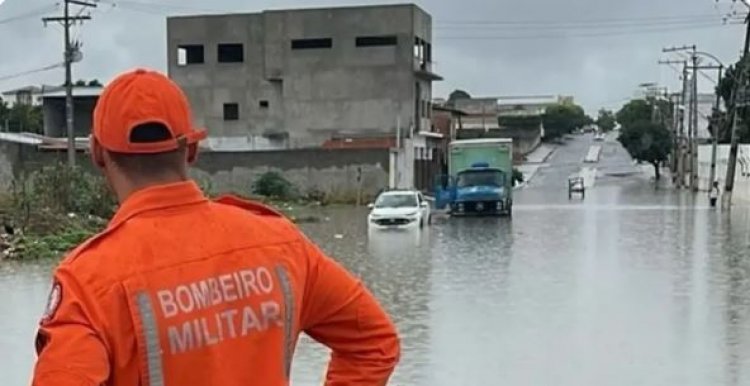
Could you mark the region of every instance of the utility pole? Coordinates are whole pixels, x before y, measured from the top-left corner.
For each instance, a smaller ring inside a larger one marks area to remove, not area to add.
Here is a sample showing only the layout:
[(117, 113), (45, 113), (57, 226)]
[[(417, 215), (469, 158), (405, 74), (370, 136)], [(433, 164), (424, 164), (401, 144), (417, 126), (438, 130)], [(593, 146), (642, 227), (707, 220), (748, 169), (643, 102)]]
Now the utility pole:
[[(687, 102), (690, 101), (688, 119), (687, 140), (687, 159), (683, 162), (688, 164), (683, 169), (689, 169), (688, 185), (692, 190), (696, 190), (697, 161), (696, 152), (695, 139), (697, 132), (697, 72), (693, 70), (693, 82), (688, 93), (688, 67), (686, 61), (683, 67), (683, 104), (684, 108), (688, 108)], [(685, 45), (685, 46), (665, 48), (661, 51), (665, 53), (689, 50), (693, 51), (692, 59), (694, 68), (696, 66), (697, 60), (695, 53), (698, 48), (694, 45)], [(680, 174), (680, 178), (684, 180), (684, 174)], [(688, 96), (693, 97), (688, 100)]]
[[(748, 53), (750, 50), (750, 16), (745, 21), (747, 26), (743, 54), (741, 61), (741, 66), (737, 66), (736, 71), (737, 72), (731, 99), (732, 103), (732, 125), (730, 149), (726, 176), (724, 193), (722, 196), (722, 207), (727, 208), (731, 208), (731, 201), (734, 184), (736, 166), (738, 150), (739, 135), (738, 130), (738, 109), (741, 103), (747, 102), (740, 99), (746, 99), (747, 93), (747, 89), (745, 85), (746, 79)], [(744, 2), (750, 9), (750, 4), (745, 0)], [(739, 98), (740, 93), (743, 97)]]
[(89, 15), (83, 16), (70, 16), (70, 5), (73, 4), (85, 7), (96, 7), (96, 4), (84, 1), (76, 0), (63, 0), (63, 16), (59, 17), (46, 17), (42, 19), (45, 25), (50, 22), (58, 22), (64, 27), (64, 53), (65, 75), (66, 105), (66, 114), (67, 147), (68, 163), (70, 167), (74, 167), (76, 151), (75, 146), (74, 117), (72, 71), (72, 66), (73, 62), (78, 61), (77, 57), (80, 53), (79, 49), (81, 45), (77, 42), (72, 42), (70, 38), (70, 29), (77, 21), (81, 22), (92, 19)]
[(677, 157), (679, 142), (678, 136), (679, 118), (679, 114), (680, 94), (674, 92), (670, 97), (670, 103), (672, 107), (672, 123), (671, 121), (672, 133), (673, 151), (671, 155), (671, 168), (670, 170), (673, 176), (673, 181), (676, 181), (677, 176), (678, 164)]
[[(680, 108), (687, 102), (686, 93), (687, 87), (687, 62), (683, 60), (679, 61), (671, 60), (661, 60), (657, 63), (664, 65), (668, 65), (679, 64), (683, 66), (682, 75), (683, 85), (681, 93), (675, 96), (675, 103), (673, 123), (674, 146), (673, 163), (673, 171), (676, 176), (675, 180), (677, 188), (682, 188), (685, 182), (685, 178), (684, 137), (684, 108)], [(663, 52), (672, 52), (673, 48), (665, 48)]]
[(693, 80), (692, 85), (692, 109), (691, 107), (692, 119), (691, 123), (692, 129), (691, 156), (691, 170), (690, 183), (693, 191), (696, 192), (699, 190), (698, 183), (698, 147), (697, 145), (698, 131), (698, 58), (696, 52), (696, 45), (692, 46), (693, 51), (691, 59), (692, 59)]
[[(721, 100), (721, 93), (716, 92), (714, 111), (711, 124), (713, 130), (711, 134), (712, 136), (711, 161), (710, 172), (708, 184), (708, 194), (710, 196), (714, 181), (716, 180), (716, 168), (717, 156), (718, 140), (720, 121), (720, 116), (719, 116)], [(722, 81), (724, 64), (719, 63), (719, 66), (705, 66), (698, 68), (700, 69), (704, 68), (709, 69), (717, 69), (718, 73), (717, 84), (720, 85)]]

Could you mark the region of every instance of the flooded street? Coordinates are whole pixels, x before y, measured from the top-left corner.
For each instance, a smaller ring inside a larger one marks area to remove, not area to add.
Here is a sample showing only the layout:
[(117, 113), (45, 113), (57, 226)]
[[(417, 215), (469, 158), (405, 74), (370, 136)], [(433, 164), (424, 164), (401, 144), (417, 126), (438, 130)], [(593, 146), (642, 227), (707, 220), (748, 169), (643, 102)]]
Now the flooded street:
[[(592, 138), (579, 137), (558, 148), (527, 187), (517, 193), (513, 219), (475, 218), (436, 220), (431, 229), (422, 233), (381, 233), (368, 236), (364, 210), (345, 209), (329, 212), (330, 222), (306, 225), (304, 230), (326, 250), (362, 278), (392, 314), (403, 337), (403, 356), (391, 384), (435, 386), (474, 385), (609, 385), (614, 386), (713, 385), (730, 386), (750, 384), (750, 209), (736, 207), (730, 215), (709, 209), (706, 196), (656, 189), (616, 142), (604, 142), (601, 162), (586, 167), (597, 167), (596, 185), (586, 191), (586, 198), (568, 200), (566, 178), (585, 166), (582, 162)], [(0, 264), (0, 376), (8, 386), (27, 385), (34, 358), (33, 345), (36, 322), (43, 309), (49, 287), (49, 266)], [(320, 385), (327, 352), (304, 338), (295, 357), (293, 385)]]

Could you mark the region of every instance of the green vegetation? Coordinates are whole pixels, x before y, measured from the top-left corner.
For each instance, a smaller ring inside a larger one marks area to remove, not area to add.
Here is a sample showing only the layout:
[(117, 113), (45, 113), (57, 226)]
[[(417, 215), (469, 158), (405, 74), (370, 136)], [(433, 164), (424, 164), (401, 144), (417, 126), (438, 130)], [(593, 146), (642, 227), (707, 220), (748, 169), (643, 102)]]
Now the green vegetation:
[(448, 101), (451, 102), (462, 99), (471, 99), (471, 95), (467, 92), (463, 90), (457, 89), (450, 93), (449, 96)]
[(20, 104), (16, 104), (11, 107), (0, 97), (0, 127), (6, 127), (6, 123), (8, 132), (30, 132), (40, 134), (43, 132), (43, 114), (40, 106), (33, 106)]
[[(19, 176), (14, 183), (12, 195), (0, 198), (0, 261), (4, 259), (29, 260), (45, 258), (59, 258), (80, 243), (103, 229), (118, 207), (103, 178), (81, 168), (72, 169), (63, 164), (56, 164), (27, 175)], [(283, 212), (293, 221), (299, 223), (319, 222), (322, 218), (315, 209), (329, 204), (330, 197), (319, 191), (308, 191), (304, 196), (299, 194), (291, 183), (275, 172), (269, 172), (260, 176), (253, 185), (254, 199), (265, 203)], [(215, 193), (207, 180), (198, 178), (197, 182), (208, 195)]]
[[(75, 87), (104, 87), (98, 79), (94, 79), (89, 81), (87, 81), (83, 79), (79, 79), (73, 83), (74, 88)], [(65, 86), (64, 84), (60, 86)]]
[(104, 180), (79, 168), (72, 169), (62, 164), (56, 164), (19, 178), (14, 183), (12, 195), (0, 201), (0, 217), (5, 233), (0, 244), (0, 258), (27, 259), (58, 257), (103, 228), (116, 207), (116, 203), (108, 191)]
[(612, 130), (616, 127), (616, 120), (615, 116), (613, 112), (605, 109), (601, 109), (598, 113), (598, 117), (596, 121), (597, 126), (604, 132), (608, 132)]
[(294, 199), (298, 196), (293, 185), (278, 172), (269, 171), (261, 175), (254, 183), (252, 189), (253, 193), (259, 195), (273, 199), (284, 200), (289, 200)]
[[(719, 94), (728, 110), (731, 111), (732, 101), (732, 91), (736, 84), (736, 78), (739, 73), (737, 67), (745, 66), (744, 59), (739, 61), (727, 69), (721, 81), (716, 88), (716, 92)], [(731, 118), (727, 113), (714, 111), (713, 116), (715, 122), (719, 122), (719, 130), (718, 139), (720, 143), (729, 143), (731, 140), (731, 127), (732, 125)], [(739, 143), (745, 143), (750, 142), (750, 109), (747, 107), (741, 107), (738, 111), (738, 125)]]
[(629, 101), (617, 114), (617, 121), (623, 126), (618, 139), (635, 160), (651, 163), (654, 167), (656, 180), (660, 180), (660, 164), (667, 160), (672, 150), (673, 144), (671, 132), (667, 128), (667, 120), (663, 117), (671, 115), (671, 106), (667, 106), (652, 100), (638, 100)]
[(498, 116), (498, 122), (499, 126), (503, 127), (514, 128), (521, 128), (525, 129), (530, 128), (538, 128), (542, 123), (542, 117), (538, 116)]
[(549, 140), (558, 138), (571, 133), (575, 130), (593, 122), (591, 118), (586, 115), (582, 107), (574, 104), (562, 103), (548, 107), (543, 117), (545, 133), (545, 139)]

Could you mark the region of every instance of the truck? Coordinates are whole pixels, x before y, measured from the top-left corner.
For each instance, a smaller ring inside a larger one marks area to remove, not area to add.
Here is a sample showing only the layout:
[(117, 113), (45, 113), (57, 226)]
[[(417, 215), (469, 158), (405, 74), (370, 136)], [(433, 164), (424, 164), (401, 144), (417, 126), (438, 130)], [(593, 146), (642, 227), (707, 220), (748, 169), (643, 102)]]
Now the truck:
[(485, 214), (510, 216), (512, 212), (513, 198), (513, 146), (512, 139), (502, 138), (493, 138), (489, 139), (477, 139), (455, 140), (449, 144), (448, 165), (448, 175), (440, 177), (436, 184), (435, 190), (436, 206), (439, 210), (447, 208), (451, 215)]

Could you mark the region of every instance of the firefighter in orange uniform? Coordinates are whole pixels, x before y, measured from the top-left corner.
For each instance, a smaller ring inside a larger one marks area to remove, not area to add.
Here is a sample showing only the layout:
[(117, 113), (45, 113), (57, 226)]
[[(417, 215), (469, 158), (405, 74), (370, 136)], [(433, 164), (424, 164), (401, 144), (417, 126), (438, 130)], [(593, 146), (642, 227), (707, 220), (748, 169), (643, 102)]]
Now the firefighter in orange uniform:
[(55, 271), (50, 298), (35, 341), (38, 357), (33, 376), (33, 386), (177, 386), (288, 385), (291, 363), (298, 335), (303, 331), (332, 350), (325, 385), (385, 385), (399, 358), (399, 342), (394, 325), (373, 296), (357, 279), (319, 250), (287, 220), (270, 208), (228, 195), (211, 202), (188, 177), (187, 166), (197, 158), (197, 142), (206, 137), (204, 132), (193, 128), (188, 101), (176, 84), (157, 72), (139, 69), (119, 76), (102, 93), (95, 110), (91, 150), (93, 162), (99, 167), (122, 205), (104, 231), (72, 251)]

